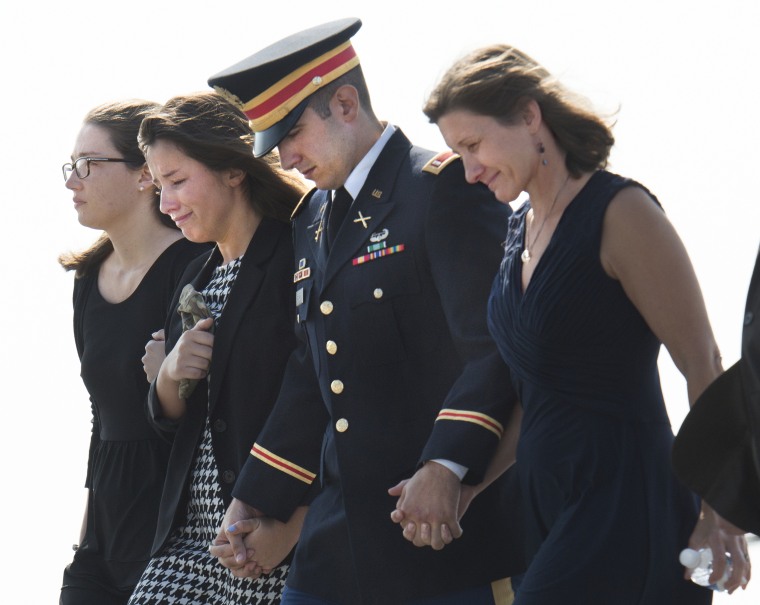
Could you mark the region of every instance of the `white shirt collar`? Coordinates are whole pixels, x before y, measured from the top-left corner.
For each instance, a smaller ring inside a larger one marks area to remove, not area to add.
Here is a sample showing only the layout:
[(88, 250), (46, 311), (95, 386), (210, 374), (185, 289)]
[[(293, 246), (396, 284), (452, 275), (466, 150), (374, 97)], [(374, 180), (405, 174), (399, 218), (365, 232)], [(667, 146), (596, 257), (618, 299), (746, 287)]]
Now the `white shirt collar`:
[(383, 149), (397, 128), (389, 122), (378, 139), (349, 175), (344, 185), (344, 187), (354, 200), (362, 188), (371, 169)]

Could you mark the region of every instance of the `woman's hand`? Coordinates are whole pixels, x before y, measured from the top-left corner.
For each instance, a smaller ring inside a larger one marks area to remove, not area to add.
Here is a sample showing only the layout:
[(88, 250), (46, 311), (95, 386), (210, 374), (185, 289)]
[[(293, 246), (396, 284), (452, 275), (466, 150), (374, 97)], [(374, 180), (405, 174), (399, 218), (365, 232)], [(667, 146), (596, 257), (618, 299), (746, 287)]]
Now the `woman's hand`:
[(198, 380), (206, 376), (210, 367), (214, 340), (214, 335), (207, 331), (213, 326), (213, 318), (207, 318), (200, 321), (191, 329), (184, 332), (179, 339), (160, 367), (156, 381), (156, 391), (163, 415), (166, 419), (177, 420), (185, 415), (187, 401), (179, 396), (179, 385), (181, 380), (185, 379)]
[(191, 329), (186, 331), (182, 334), (162, 365), (159, 374), (164, 375), (172, 381), (178, 382), (183, 379), (202, 379), (207, 375), (211, 361), (214, 339), (214, 335), (207, 331), (213, 326), (213, 318), (207, 318), (200, 321)]
[[(716, 582), (722, 578), (726, 570), (727, 563), (726, 552), (730, 556), (733, 569), (731, 574), (724, 584), (729, 595), (739, 587), (745, 589), (751, 577), (751, 564), (749, 558), (747, 542), (743, 535), (737, 535), (724, 531), (726, 522), (707, 504), (703, 501), (700, 517), (694, 530), (689, 540), (689, 547), (697, 550), (701, 548), (709, 547), (713, 554), (713, 572), (710, 578), (710, 582)], [(690, 573), (687, 569), (684, 577), (689, 578)]]
[(155, 332), (151, 335), (152, 339), (145, 344), (145, 354), (142, 358), (143, 368), (148, 382), (151, 383), (157, 378), (161, 365), (166, 357), (165, 348), (165, 339), (164, 330), (162, 329)]

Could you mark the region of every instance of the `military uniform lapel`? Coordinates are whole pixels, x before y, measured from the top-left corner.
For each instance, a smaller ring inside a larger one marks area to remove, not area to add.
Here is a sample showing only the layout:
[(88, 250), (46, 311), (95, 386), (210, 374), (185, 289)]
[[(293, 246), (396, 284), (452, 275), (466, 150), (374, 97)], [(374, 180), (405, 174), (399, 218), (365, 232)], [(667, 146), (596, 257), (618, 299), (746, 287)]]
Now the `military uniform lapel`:
[(363, 254), (363, 249), (373, 232), (380, 231), (387, 216), (393, 209), (398, 198), (392, 195), (398, 172), (411, 145), (401, 132), (397, 131), (388, 142), (370, 171), (364, 185), (348, 211), (345, 221), (334, 242), (328, 258), (324, 285), (326, 286), (342, 266), (358, 255)]
[[(315, 190), (308, 201), (308, 205), (304, 212), (304, 216), (297, 219), (300, 221), (306, 221), (306, 225), (304, 238), (311, 253), (311, 258), (313, 258), (321, 271), (324, 270), (327, 260), (327, 249), (326, 245), (327, 231), (327, 215), (329, 200), (329, 192), (321, 190)], [(296, 244), (300, 246), (304, 244)]]

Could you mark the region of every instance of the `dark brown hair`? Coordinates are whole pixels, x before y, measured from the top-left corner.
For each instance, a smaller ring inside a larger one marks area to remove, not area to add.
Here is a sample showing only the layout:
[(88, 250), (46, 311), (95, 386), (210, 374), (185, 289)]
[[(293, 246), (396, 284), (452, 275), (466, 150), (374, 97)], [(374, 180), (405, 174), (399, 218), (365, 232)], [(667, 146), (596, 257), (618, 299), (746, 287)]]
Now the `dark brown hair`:
[(305, 187), (298, 178), (280, 168), (278, 155), (273, 152), (262, 158), (253, 157), (253, 135), (247, 118), (241, 110), (215, 92), (201, 92), (173, 97), (163, 107), (144, 119), (139, 131), (138, 142), (143, 152), (155, 142), (161, 140), (168, 141), (175, 145), (186, 155), (204, 165), (214, 172), (233, 168), (242, 170), (246, 174), (245, 185), (250, 204), (259, 214), (287, 222)]
[(571, 175), (578, 177), (583, 173), (605, 167), (614, 139), (609, 125), (588, 107), (584, 100), (568, 91), (545, 69), (527, 55), (515, 48), (505, 45), (493, 45), (476, 50), (455, 63), (449, 68), (428, 98), (422, 111), (435, 124), (444, 114), (456, 110), (464, 110), (493, 118), (505, 124), (513, 124), (518, 120), (529, 101), (534, 100), (540, 107), (543, 121), (553, 134), (558, 144), (566, 152), (566, 166)]
[[(108, 134), (111, 142), (130, 169), (137, 170), (141, 169), (145, 163), (145, 158), (137, 143), (137, 135), (143, 118), (160, 106), (154, 102), (138, 99), (105, 103), (90, 110), (83, 120), (83, 125), (92, 124), (104, 129)], [(78, 278), (84, 276), (94, 267), (98, 266), (114, 249), (108, 234), (104, 232), (88, 249), (78, 252), (68, 252), (60, 255), (58, 261), (65, 270), (75, 270)], [(164, 225), (175, 228), (176, 224), (159, 211), (159, 199), (156, 195), (155, 210), (159, 219)]]

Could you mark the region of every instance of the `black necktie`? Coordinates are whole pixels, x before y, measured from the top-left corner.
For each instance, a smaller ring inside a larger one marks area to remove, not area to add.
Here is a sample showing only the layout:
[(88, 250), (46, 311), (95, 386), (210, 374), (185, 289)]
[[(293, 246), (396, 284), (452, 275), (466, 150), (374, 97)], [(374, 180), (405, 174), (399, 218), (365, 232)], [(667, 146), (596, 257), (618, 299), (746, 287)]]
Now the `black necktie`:
[(342, 187), (334, 191), (333, 199), (331, 203), (330, 211), (328, 219), (327, 232), (327, 238), (328, 250), (332, 244), (348, 212), (350, 206), (353, 200), (350, 194)]

